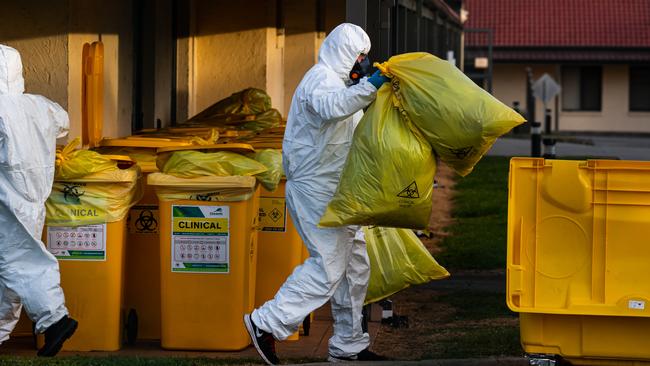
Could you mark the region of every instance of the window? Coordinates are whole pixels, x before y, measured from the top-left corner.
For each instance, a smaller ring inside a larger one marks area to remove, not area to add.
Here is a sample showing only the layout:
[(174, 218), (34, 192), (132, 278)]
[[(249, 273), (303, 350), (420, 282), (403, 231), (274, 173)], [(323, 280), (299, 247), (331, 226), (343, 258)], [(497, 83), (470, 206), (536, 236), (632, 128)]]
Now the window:
[(562, 105), (564, 111), (601, 111), (602, 72), (602, 67), (598, 66), (562, 66)]
[(630, 66), (630, 86), (629, 109), (631, 111), (650, 111), (650, 67), (640, 67)]

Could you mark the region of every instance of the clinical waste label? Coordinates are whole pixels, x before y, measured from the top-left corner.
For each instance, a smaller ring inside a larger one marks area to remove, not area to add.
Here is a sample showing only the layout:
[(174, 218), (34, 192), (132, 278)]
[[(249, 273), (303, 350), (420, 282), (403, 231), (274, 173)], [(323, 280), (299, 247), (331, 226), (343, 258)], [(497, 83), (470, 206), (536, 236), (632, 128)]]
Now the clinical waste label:
[(129, 234), (158, 234), (159, 216), (158, 205), (139, 205), (133, 207), (129, 213), (128, 224)]
[(260, 197), (259, 218), (262, 230), (266, 232), (286, 232), (286, 201), (284, 198), (264, 197)]
[(47, 229), (46, 247), (58, 260), (106, 261), (106, 224), (98, 224), (96, 225), (90, 225), (74, 227), (58, 227), (48, 226)]
[(229, 273), (229, 206), (196, 206), (172, 205), (172, 251), (171, 256), (172, 260), (171, 267), (172, 272), (197, 273)]

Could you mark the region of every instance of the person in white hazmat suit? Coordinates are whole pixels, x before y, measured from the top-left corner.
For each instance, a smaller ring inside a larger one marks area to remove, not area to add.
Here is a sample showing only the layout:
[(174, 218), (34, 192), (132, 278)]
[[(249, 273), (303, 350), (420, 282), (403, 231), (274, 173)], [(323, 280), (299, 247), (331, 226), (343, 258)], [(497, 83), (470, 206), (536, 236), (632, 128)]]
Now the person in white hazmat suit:
[(283, 144), (283, 163), (286, 176), (286, 200), (290, 214), (300, 235), (310, 252), (310, 257), (291, 274), (273, 299), (244, 317), (244, 323), (258, 352), (267, 364), (275, 364), (279, 362), (275, 352), (275, 340), (283, 340), (297, 331), (304, 318), (331, 299), (334, 331), (329, 343), (329, 360), (333, 362), (375, 360), (384, 359), (369, 351), (369, 335), (362, 330), (362, 310), (369, 278), (369, 264), (365, 242), (358, 227), (319, 228), (318, 223), (328, 203), (335, 193), (350, 147), (354, 130), (363, 114), (362, 110), (376, 98), (377, 89), (388, 79), (377, 72), (352, 86), (350, 78), (360, 64), (369, 65), (366, 56), (370, 49), (370, 39), (361, 27), (350, 24), (341, 24), (331, 32), (320, 47), (318, 62), (306, 74), (294, 93), (288, 117)]
[(59, 267), (56, 258), (46, 250), (41, 240), (45, 217), (45, 202), (51, 192), (55, 166), (56, 139), (67, 134), (69, 122), (67, 112), (57, 104), (42, 96), (25, 94), (20, 53), (11, 47), (0, 45), (0, 343), (6, 340), (16, 324), (23, 306), (31, 320), (35, 322), (36, 333), (45, 333), (45, 344), (38, 352), (38, 356), (53, 356), (61, 349), (63, 342), (73, 334), (78, 323), (69, 317), (60, 283)]

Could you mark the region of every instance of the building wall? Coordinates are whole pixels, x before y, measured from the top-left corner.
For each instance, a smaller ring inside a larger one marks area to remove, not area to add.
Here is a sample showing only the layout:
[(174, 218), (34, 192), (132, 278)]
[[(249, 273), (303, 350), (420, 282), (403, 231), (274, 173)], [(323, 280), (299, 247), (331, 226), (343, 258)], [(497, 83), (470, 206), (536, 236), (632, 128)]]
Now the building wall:
[(324, 38), (324, 34), (317, 31), (317, 0), (284, 0), (285, 18), (285, 49), (284, 90), (285, 91), (283, 116), (287, 115), (290, 107), (292, 98), (296, 88), (302, 79), (305, 73), (317, 62), (318, 50)]
[[(67, 93), (68, 71), (68, 41), (66, 32), (68, 24), (67, 6), (44, 6), (41, 0), (26, 0), (24, 1), (7, 1), (2, 3), (2, 21), (0, 21), (0, 43), (16, 48), (21, 53), (26, 92), (43, 95), (66, 108), (68, 102)], [(62, 3), (67, 5), (67, 1)]]
[(284, 110), (284, 83), (282, 71), (283, 47), (283, 40), (278, 38), (278, 33), (275, 27), (275, 2), (260, 0), (241, 2), (193, 0), (193, 19), (191, 27), (192, 37), (192, 44), (190, 48), (190, 68), (189, 115), (194, 115), (217, 101), (245, 88), (254, 87), (267, 90), (271, 96), (274, 107), (280, 110)]
[(90, 2), (83, 0), (69, 0), (69, 7), (70, 20), (68, 40), (68, 59), (69, 69), (67, 90), (68, 94), (68, 112), (71, 120), (70, 139), (81, 135), (81, 90), (82, 54), (83, 44), (101, 40), (104, 45), (104, 58), (103, 137), (121, 137), (128, 136), (131, 132), (132, 120), (133, 74), (133, 46), (131, 13), (132, 6), (130, 1), (122, 1), (100, 0)]
[[(558, 97), (557, 105), (559, 109), (559, 131), (618, 132), (650, 132), (650, 112), (629, 112), (629, 65), (603, 65), (602, 92), (602, 107), (600, 112), (567, 112), (561, 111), (561, 98)], [(526, 77), (525, 68), (529, 65), (517, 64), (495, 64), (494, 69), (493, 90), (495, 97), (511, 107), (514, 100), (520, 101), (521, 108), (525, 108), (525, 83)], [(544, 73), (548, 73), (561, 85), (560, 72), (560, 64), (534, 64), (529, 66), (533, 69), (534, 78), (538, 78)], [(536, 118), (539, 122), (543, 120), (543, 104), (537, 101)], [(555, 126), (555, 102), (551, 102), (548, 107), (552, 110), (553, 122)]]

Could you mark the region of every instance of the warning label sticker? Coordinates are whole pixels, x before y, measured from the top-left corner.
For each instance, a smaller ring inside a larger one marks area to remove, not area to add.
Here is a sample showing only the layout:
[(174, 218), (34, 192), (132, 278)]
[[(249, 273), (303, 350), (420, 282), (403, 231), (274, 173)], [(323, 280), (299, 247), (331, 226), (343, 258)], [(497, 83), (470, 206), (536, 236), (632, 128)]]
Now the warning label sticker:
[(47, 249), (57, 258), (61, 260), (106, 261), (106, 224), (99, 224), (74, 227), (47, 227), (46, 245)]
[(414, 181), (411, 183), (399, 193), (398, 194), (397, 196), (401, 198), (406, 198), (415, 199), (420, 197), (419, 192), (416, 181)]
[(284, 198), (270, 197), (260, 197), (259, 218), (262, 230), (268, 232), (286, 232), (286, 201)]
[(172, 239), (171, 268), (172, 272), (199, 273), (229, 273), (229, 206), (188, 206), (172, 205)]
[(154, 205), (139, 205), (134, 207), (129, 211), (128, 224), (128, 229), (130, 234), (158, 234), (159, 217), (158, 206)]

